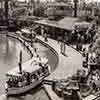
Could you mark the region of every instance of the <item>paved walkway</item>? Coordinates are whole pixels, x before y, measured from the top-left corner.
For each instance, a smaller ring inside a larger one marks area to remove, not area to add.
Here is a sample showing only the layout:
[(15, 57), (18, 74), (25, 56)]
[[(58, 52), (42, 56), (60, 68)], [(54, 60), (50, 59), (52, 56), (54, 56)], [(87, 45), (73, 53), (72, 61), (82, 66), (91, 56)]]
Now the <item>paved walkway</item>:
[(51, 80), (52, 79), (62, 79), (66, 78), (70, 75), (71, 75), (76, 72), (77, 69), (81, 69), (82, 67), (82, 58), (81, 54), (74, 49), (69, 46), (66, 45), (66, 54), (68, 57), (65, 56), (60, 53), (60, 44), (55, 40), (49, 38), (48, 41), (49, 42), (45, 42), (43, 38), (44, 37), (38, 36), (37, 38), (43, 41), (55, 49), (58, 54), (59, 58), (59, 62), (58, 66), (54, 72), (52, 73), (51, 74), (49, 77), (46, 78)]
[[(55, 49), (58, 54), (59, 58), (59, 61), (58, 66), (55, 71), (50, 74), (51, 75), (46, 78), (47, 80), (60, 79), (64, 79), (68, 77), (70, 75), (71, 75), (76, 72), (77, 69), (81, 69), (82, 67), (82, 58), (81, 54), (74, 49), (69, 46), (66, 45), (66, 50), (65, 55), (66, 53), (67, 57), (61, 54), (60, 52), (61, 52), (60, 48), (60, 44), (55, 40), (49, 38), (48, 41), (49, 42), (45, 42), (43, 37), (42, 36), (38, 36), (37, 38), (48, 44), (50, 46)], [(60, 100), (63, 99), (59, 97), (55, 94), (56, 93), (52, 91), (51, 86), (47, 85), (44, 85), (44, 87), (48, 95), (51, 99), (52, 100)]]

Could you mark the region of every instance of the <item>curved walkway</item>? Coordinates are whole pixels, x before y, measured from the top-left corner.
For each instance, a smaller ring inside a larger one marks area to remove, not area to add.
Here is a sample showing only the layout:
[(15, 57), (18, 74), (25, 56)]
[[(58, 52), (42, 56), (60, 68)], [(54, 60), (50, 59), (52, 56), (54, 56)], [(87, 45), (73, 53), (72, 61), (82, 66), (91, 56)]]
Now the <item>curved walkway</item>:
[(81, 69), (82, 67), (82, 58), (81, 54), (74, 49), (69, 46), (66, 45), (66, 53), (68, 57), (65, 56), (60, 53), (60, 44), (57, 44), (59, 43), (55, 40), (49, 38), (48, 41), (49, 42), (45, 42), (43, 37), (41, 36), (37, 36), (37, 38), (48, 44), (50, 46), (55, 49), (56, 52), (58, 53), (59, 59), (58, 67), (56, 69), (53, 73), (50, 73), (52, 74), (45, 79), (50, 79), (48, 80), (56, 79), (62, 79), (67, 78), (67, 76), (71, 75), (76, 72), (77, 69)]
[[(71, 47), (66, 45), (66, 53), (68, 57), (65, 56), (60, 53), (60, 44), (57, 44), (59, 43), (55, 40), (49, 38), (48, 41), (49, 42), (45, 42), (43, 37), (41, 36), (37, 36), (37, 38), (44, 42), (45, 43), (46, 43), (54, 49), (55, 49), (58, 54), (59, 58), (59, 61), (58, 66), (55, 70), (55, 71), (50, 74), (46, 79), (48, 80), (59, 79), (64, 79), (68, 77), (70, 75), (71, 75), (76, 72), (77, 69), (81, 69), (82, 67), (82, 58), (81, 54)], [(45, 90), (50, 98), (52, 100), (60, 100), (62, 99), (58, 97), (55, 93), (55, 92), (52, 91), (51, 86), (47, 85), (44, 85)]]

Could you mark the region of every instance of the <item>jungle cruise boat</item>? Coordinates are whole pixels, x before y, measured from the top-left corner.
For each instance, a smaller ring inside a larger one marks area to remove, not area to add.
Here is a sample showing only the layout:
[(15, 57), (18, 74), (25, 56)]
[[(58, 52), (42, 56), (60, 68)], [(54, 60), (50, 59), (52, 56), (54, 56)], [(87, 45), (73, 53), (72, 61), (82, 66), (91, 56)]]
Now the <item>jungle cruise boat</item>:
[(5, 86), (5, 88), (7, 96), (14, 95), (22, 94), (29, 91), (30, 90), (34, 88), (38, 85), (41, 84), (41, 83), (45, 77), (47, 77), (50, 73), (50, 66), (48, 64), (48, 59), (46, 58), (33, 57), (32, 59), (26, 62), (21, 65), (22, 64), (18, 64), (20, 65), (12, 69), (6, 73), (7, 80)]

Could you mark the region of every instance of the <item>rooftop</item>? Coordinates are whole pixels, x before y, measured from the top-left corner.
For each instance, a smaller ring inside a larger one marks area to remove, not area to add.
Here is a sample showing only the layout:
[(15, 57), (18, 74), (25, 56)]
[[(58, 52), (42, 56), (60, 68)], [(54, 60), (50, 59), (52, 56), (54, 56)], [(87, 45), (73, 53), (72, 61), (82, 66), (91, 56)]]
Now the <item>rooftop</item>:
[(70, 17), (65, 17), (65, 18), (59, 21), (53, 21), (46, 19), (35, 21), (35, 23), (36, 23), (49, 26), (60, 28), (68, 30), (71, 30), (69, 31), (73, 30), (76, 23), (83, 24), (85, 25), (83, 26), (89, 25), (89, 23), (81, 20), (82, 19)]

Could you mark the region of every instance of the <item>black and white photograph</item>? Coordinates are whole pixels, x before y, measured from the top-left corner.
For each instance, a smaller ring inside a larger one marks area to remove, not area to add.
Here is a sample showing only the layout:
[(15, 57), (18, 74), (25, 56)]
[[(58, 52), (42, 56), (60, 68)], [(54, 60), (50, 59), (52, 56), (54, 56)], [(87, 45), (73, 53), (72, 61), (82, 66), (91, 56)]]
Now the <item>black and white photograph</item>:
[(100, 0), (0, 0), (0, 100), (100, 100), (100, 41)]

